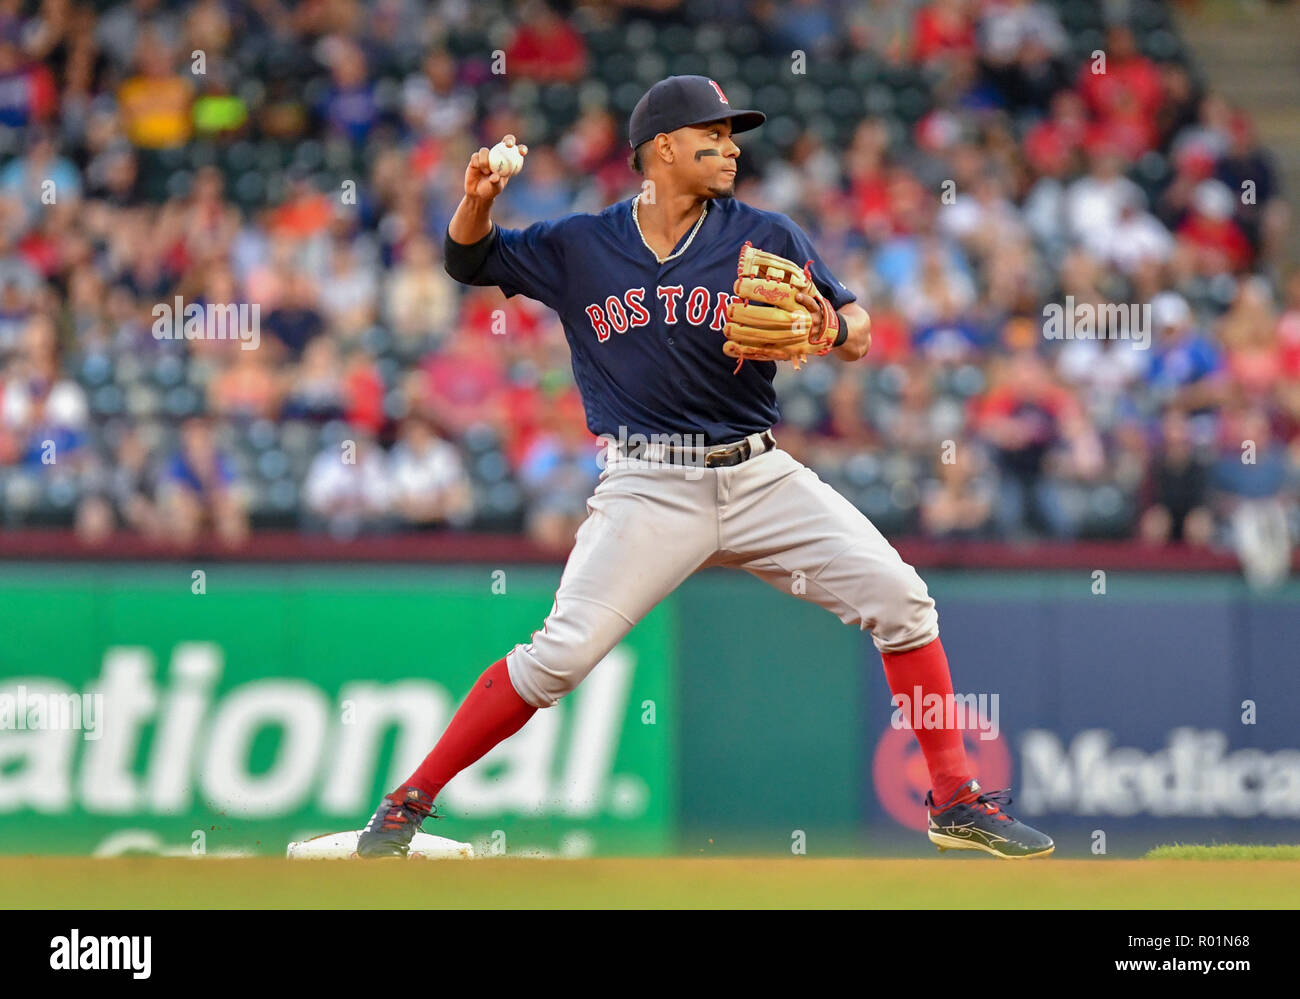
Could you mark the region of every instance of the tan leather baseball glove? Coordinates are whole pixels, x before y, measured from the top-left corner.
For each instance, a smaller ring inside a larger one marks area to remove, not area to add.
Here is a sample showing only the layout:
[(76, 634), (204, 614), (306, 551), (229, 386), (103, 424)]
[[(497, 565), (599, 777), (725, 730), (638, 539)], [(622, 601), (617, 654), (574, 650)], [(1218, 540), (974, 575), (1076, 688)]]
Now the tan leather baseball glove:
[[(809, 355), (824, 355), (832, 349), (840, 330), (840, 319), (830, 302), (822, 296), (811, 276), (811, 259), (802, 267), (782, 256), (755, 248), (747, 240), (740, 253), (734, 295), (726, 311), (724, 354), (738, 360), (737, 373), (745, 360), (791, 361), (797, 369)], [(800, 293), (814, 300), (817, 313), (797, 300)], [(821, 330), (813, 339), (820, 318)]]

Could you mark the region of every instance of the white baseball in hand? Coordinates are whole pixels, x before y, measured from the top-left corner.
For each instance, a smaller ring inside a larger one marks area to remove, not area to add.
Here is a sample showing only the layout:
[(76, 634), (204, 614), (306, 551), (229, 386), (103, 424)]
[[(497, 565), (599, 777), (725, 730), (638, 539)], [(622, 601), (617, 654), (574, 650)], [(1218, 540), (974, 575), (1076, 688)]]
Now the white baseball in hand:
[(490, 149), (488, 159), (490, 168), (502, 177), (509, 177), (514, 175), (522, 169), (523, 163), (523, 156), (515, 144), (503, 141), (498, 143)]

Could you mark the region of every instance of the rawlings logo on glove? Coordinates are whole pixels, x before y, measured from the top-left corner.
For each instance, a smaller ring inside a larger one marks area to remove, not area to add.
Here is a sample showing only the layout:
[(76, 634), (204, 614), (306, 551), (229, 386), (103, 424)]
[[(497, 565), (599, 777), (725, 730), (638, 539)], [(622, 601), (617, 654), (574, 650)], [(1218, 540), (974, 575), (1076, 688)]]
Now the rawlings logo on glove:
[[(791, 361), (797, 369), (810, 354), (824, 355), (832, 349), (840, 333), (839, 316), (817, 288), (811, 276), (811, 260), (802, 267), (787, 258), (755, 248), (747, 240), (740, 253), (733, 298), (727, 307), (723, 349), (727, 356), (737, 359), (737, 373), (746, 360)], [(800, 294), (814, 301), (811, 308), (798, 300)]]

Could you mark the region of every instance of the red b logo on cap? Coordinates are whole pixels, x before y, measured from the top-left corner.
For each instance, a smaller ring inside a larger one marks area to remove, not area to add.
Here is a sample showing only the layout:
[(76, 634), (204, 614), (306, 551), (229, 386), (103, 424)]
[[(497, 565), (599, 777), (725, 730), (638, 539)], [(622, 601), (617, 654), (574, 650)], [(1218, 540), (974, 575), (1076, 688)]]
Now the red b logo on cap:
[(710, 84), (717, 93), (721, 102), (725, 104), (729, 104), (729, 102), (719, 85), (714, 80), (708, 80)]

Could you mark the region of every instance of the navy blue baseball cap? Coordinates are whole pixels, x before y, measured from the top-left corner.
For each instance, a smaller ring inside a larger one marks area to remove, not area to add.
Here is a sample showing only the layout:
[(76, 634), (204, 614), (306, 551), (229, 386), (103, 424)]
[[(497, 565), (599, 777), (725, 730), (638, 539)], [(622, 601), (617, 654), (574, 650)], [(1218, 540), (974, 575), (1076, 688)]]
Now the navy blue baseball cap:
[(634, 149), (660, 133), (668, 133), (680, 128), (730, 118), (733, 134), (757, 128), (767, 117), (759, 111), (733, 109), (721, 87), (713, 80), (704, 76), (682, 75), (669, 77), (653, 85), (638, 102), (631, 115), (629, 126), (629, 142)]

